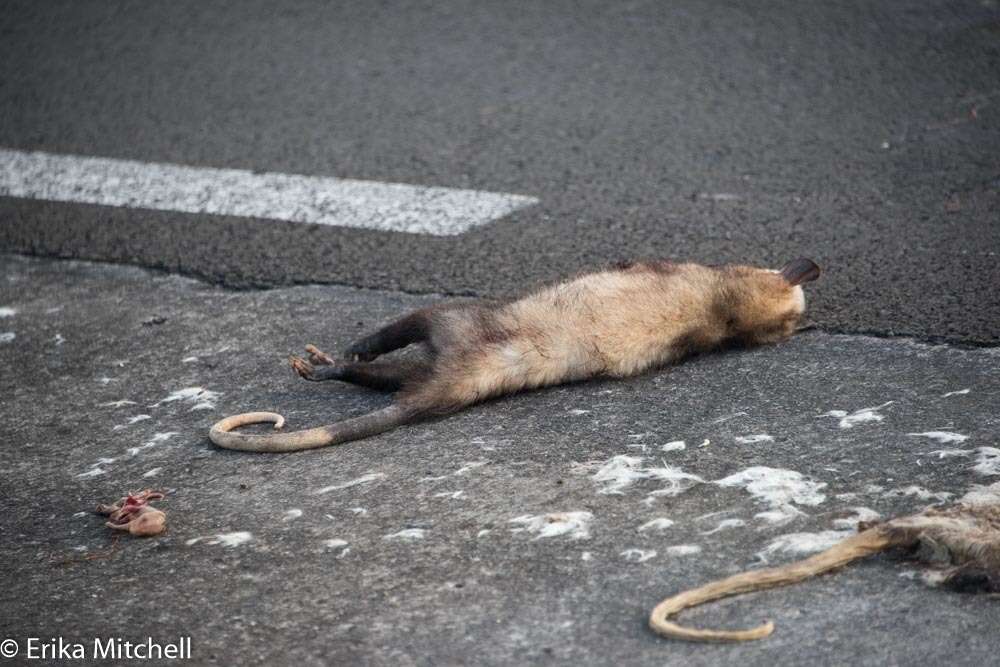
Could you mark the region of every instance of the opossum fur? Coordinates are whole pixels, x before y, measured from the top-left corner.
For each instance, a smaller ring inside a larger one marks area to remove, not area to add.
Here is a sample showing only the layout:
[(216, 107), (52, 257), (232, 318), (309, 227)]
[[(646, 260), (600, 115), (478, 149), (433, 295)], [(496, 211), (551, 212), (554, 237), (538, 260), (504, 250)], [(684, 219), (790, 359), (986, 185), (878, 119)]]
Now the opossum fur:
[[(711, 350), (729, 344), (755, 345), (780, 341), (793, 333), (806, 305), (801, 285), (818, 277), (820, 269), (809, 259), (797, 259), (778, 271), (737, 265), (715, 267), (659, 261), (626, 263), (536, 291), (518, 300), (497, 304), (477, 302), (447, 303), (415, 311), (349, 347), (340, 361), (309, 346), (310, 360), (292, 357), (293, 368), (304, 378), (316, 381), (334, 379), (397, 392), (393, 405), (366, 415), (303, 431), (261, 435), (230, 432), (234, 427), (257, 422), (273, 422), (278, 429), (285, 421), (277, 414), (262, 411), (225, 418), (212, 427), (209, 438), (220, 447), (250, 451), (285, 452), (325, 446), (367, 437), (423, 418), (450, 413), (485, 399), (524, 390), (601, 376), (628, 377), (678, 360), (691, 353)], [(414, 343), (424, 344), (426, 354), (422, 359), (377, 360), (378, 356)]]

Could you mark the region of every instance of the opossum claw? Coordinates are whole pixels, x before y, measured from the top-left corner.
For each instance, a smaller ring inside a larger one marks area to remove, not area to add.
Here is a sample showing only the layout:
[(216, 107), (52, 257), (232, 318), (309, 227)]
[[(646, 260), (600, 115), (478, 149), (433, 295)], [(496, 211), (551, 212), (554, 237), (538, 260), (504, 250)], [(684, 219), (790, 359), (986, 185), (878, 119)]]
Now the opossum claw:
[(313, 365), (308, 361), (300, 357), (293, 355), (289, 355), (289, 361), (294, 371), (303, 378), (308, 379), (314, 369)]
[(319, 365), (327, 365), (332, 366), (337, 364), (335, 359), (312, 344), (307, 344), (305, 349), (309, 356), (309, 361), (314, 364)]
[(338, 379), (342, 369), (332, 365), (325, 365), (325, 362), (318, 367), (300, 357), (292, 355), (290, 358), (290, 362), (294, 371), (304, 379), (312, 381), (322, 381), (334, 379)]

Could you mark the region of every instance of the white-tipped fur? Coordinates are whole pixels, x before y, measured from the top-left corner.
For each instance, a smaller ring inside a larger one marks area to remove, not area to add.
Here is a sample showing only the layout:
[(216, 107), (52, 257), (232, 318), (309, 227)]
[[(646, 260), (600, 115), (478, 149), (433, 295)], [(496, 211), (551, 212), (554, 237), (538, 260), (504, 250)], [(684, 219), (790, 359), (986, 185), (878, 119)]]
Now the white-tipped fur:
[(793, 294), (795, 301), (796, 305), (796, 309), (800, 312), (804, 312), (806, 305), (806, 301), (804, 291), (801, 286), (795, 286), (793, 289)]

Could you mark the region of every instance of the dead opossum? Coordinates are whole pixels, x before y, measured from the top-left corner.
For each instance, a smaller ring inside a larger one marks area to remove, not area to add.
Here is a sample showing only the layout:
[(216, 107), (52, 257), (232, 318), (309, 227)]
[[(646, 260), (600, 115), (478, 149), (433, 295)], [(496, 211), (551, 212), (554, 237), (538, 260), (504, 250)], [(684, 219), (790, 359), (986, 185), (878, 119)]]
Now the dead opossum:
[(659, 603), (651, 613), (649, 623), (655, 632), (665, 637), (696, 641), (743, 641), (764, 638), (772, 633), (774, 626), (770, 621), (750, 630), (732, 631), (699, 630), (683, 627), (667, 619), (686, 608), (729, 596), (792, 584), (830, 571), (862, 558), (891, 549), (905, 550), (909, 556), (943, 568), (941, 583), (955, 590), (968, 591), (1000, 592), (1000, 505), (976, 505), (959, 504), (943, 509), (929, 509), (915, 515), (898, 518), (882, 523), (859, 525), (859, 533), (812, 557), (783, 566), (738, 574), (673, 596)]
[[(246, 413), (221, 420), (210, 429), (210, 439), (220, 447), (249, 451), (284, 452), (320, 447), (363, 438), (427, 417), (449, 413), (491, 397), (598, 376), (624, 377), (729, 343), (750, 345), (780, 341), (792, 334), (806, 306), (801, 284), (818, 278), (819, 268), (812, 260), (798, 258), (777, 271), (737, 265), (714, 267), (657, 261), (630, 263), (576, 278), (504, 304), (449, 303), (418, 310), (348, 347), (344, 360), (336, 360), (309, 345), (309, 361), (293, 356), (291, 365), (305, 380), (338, 380), (398, 393), (395, 402), (387, 408), (326, 426), (289, 433), (259, 435), (229, 432), (240, 425), (272, 421), (278, 429), (285, 423), (281, 415), (269, 412)], [(375, 361), (379, 356), (414, 343), (425, 344), (425, 358)]]

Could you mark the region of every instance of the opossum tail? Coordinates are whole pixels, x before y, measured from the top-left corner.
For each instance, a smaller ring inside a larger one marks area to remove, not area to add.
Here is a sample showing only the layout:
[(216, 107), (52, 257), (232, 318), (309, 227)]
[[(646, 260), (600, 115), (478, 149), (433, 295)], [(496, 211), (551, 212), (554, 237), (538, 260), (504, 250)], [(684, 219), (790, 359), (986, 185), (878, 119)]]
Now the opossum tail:
[(257, 434), (235, 433), (232, 429), (249, 424), (265, 422), (274, 423), (274, 429), (281, 429), (285, 420), (280, 414), (269, 412), (253, 412), (231, 416), (221, 420), (211, 427), (209, 437), (213, 443), (222, 448), (244, 451), (280, 453), (298, 451), (339, 444), (372, 436), (392, 429), (412, 421), (417, 417), (417, 412), (406, 406), (397, 403), (371, 413), (320, 427), (287, 433)]
[(873, 527), (843, 540), (826, 551), (803, 560), (782, 566), (757, 571), (745, 572), (675, 595), (660, 602), (651, 613), (649, 623), (652, 630), (664, 637), (693, 641), (745, 641), (765, 638), (773, 632), (774, 624), (770, 621), (751, 629), (736, 631), (703, 630), (686, 628), (667, 619), (687, 608), (725, 597), (792, 584), (839, 568), (855, 560), (867, 557), (885, 550), (895, 544), (881, 527)]

